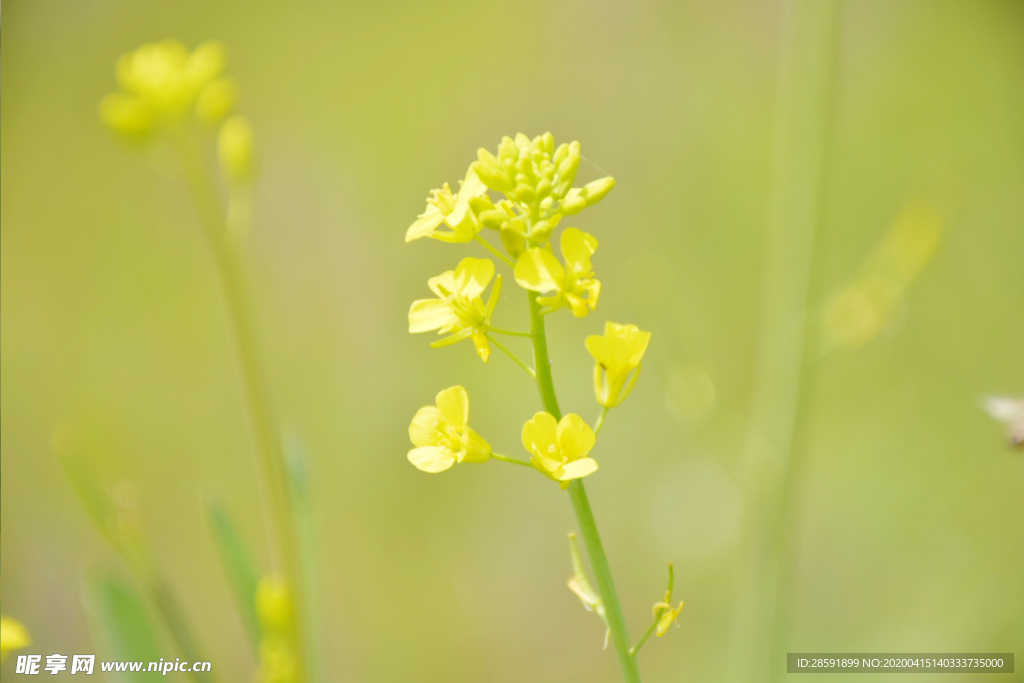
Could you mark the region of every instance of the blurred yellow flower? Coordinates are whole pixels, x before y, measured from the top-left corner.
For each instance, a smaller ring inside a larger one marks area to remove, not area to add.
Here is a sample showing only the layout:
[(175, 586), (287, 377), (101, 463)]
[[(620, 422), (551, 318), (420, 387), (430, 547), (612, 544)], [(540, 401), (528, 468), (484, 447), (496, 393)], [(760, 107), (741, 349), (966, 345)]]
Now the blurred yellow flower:
[(537, 412), (534, 417), (525, 423), (522, 432), (522, 441), (527, 451), (531, 453), (531, 464), (542, 473), (559, 482), (564, 489), (571, 480), (585, 477), (598, 470), (598, 463), (588, 456), (596, 441), (594, 433), (590, 427), (578, 414), (566, 414), (558, 423), (549, 412)]
[(481, 359), (486, 363), (491, 355), (486, 333), (501, 290), (501, 275), (497, 277), (486, 305), (480, 297), (494, 275), (494, 264), (491, 260), (468, 257), (460, 262), (455, 270), (450, 270), (428, 280), (428, 286), (439, 298), (413, 301), (409, 313), (409, 333), (420, 333), (435, 330), (440, 334), (449, 336), (433, 343), (434, 347), (446, 346), (467, 338), (471, 338)]
[(629, 395), (638, 378), (641, 367), (641, 362), (651, 338), (650, 332), (640, 330), (637, 326), (606, 322), (604, 335), (591, 335), (585, 341), (588, 350), (595, 359), (594, 380), (596, 397), (599, 404), (606, 408), (616, 407)]
[(839, 347), (859, 348), (877, 337), (895, 321), (900, 319), (907, 303), (909, 289), (935, 255), (941, 243), (943, 224), (942, 214), (929, 202), (915, 198), (906, 203), (865, 261), (857, 278), (831, 295), (822, 312), (823, 338), (826, 351)]
[(299, 661), (295, 646), (295, 615), (294, 598), (290, 587), (287, 582), (277, 576), (264, 576), (258, 584), (256, 594), (256, 607), (261, 630), (260, 650), (260, 664), (257, 680), (261, 683), (296, 683), (299, 679)]
[(541, 305), (552, 308), (568, 306), (575, 317), (583, 317), (596, 307), (601, 289), (601, 282), (595, 279), (590, 259), (599, 245), (596, 238), (576, 228), (567, 228), (562, 234), (560, 244), (565, 268), (555, 257), (549, 249), (536, 247), (529, 249), (519, 257), (513, 273), (518, 284), (528, 290), (539, 292), (554, 292), (549, 296), (537, 298)]
[(264, 576), (257, 585), (256, 600), (257, 613), (261, 626), (266, 630), (285, 631), (293, 626), (294, 618), (294, 600), (289, 586), (283, 579), (272, 576)]
[(417, 411), (409, 427), (409, 436), (415, 448), (408, 452), (408, 460), (421, 471), (432, 473), (443, 472), (457, 463), (467, 462), (478, 463), (486, 462), (491, 456), (491, 446), (468, 426), (469, 405), (468, 394), (462, 386), (455, 386), (437, 393), (435, 406), (426, 406)]
[(116, 65), (116, 74), (121, 90), (106, 96), (100, 103), (100, 115), (103, 121), (119, 132), (130, 135), (146, 135), (159, 128), (173, 128), (181, 124), (195, 107), (197, 116), (207, 121), (215, 122), (228, 113), (234, 103), (234, 87), (220, 76), (225, 64), (225, 50), (220, 43), (206, 42), (190, 53), (179, 41), (165, 40), (160, 42), (147, 44), (121, 56)]
[(0, 661), (4, 660), (9, 652), (29, 646), (32, 642), (31, 638), (26, 628), (17, 620), (4, 616), (0, 616)]
[[(426, 209), (407, 230), (405, 241), (408, 242), (425, 237), (430, 237), (444, 242), (461, 243), (472, 241), (481, 228), (480, 222), (470, 206), (470, 200), (484, 195), (487, 189), (471, 166), (457, 193), (452, 192), (450, 186), (446, 183), (439, 189), (432, 190)], [(447, 226), (449, 230), (440, 230), (442, 224)]]

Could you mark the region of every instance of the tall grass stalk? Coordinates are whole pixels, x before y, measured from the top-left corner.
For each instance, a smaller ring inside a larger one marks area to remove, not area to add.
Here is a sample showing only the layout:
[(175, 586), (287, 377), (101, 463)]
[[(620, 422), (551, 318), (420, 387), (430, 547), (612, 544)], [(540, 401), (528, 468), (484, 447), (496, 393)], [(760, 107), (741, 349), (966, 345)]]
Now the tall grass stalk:
[[(272, 570), (286, 580), (295, 597), (297, 637), (294, 646), (302, 669), (298, 679), (306, 681), (308, 644), (306, 592), (301, 565), (301, 552), (281, 433), (271, 405), (268, 389), (260, 363), (241, 253), (246, 226), (241, 224), (249, 213), (236, 204), (233, 211), (225, 211), (218, 197), (216, 186), (194, 143), (194, 139), (190, 137), (178, 143), (188, 185), (200, 216), (206, 241), (213, 260), (228, 317), (229, 327), (247, 404), (247, 409), (259, 459), (258, 473), (267, 521)], [(236, 202), (246, 199), (235, 197)]]
[(804, 459), (800, 435), (806, 423), (809, 388), (813, 381), (813, 367), (807, 353), (813, 320), (809, 314), (812, 287), (815, 244), (820, 222), (840, 7), (840, 0), (790, 0), (786, 4), (786, 27), (781, 50), (773, 148), (772, 183), (766, 233), (766, 253), (762, 292), (761, 348), (756, 379), (752, 419), (743, 472), (744, 492), (749, 503), (744, 535), (744, 558), (740, 565), (734, 638), (734, 662), (744, 669), (735, 679), (752, 681), (779, 680), (784, 676), (794, 598), (790, 580), (794, 567), (796, 513)]

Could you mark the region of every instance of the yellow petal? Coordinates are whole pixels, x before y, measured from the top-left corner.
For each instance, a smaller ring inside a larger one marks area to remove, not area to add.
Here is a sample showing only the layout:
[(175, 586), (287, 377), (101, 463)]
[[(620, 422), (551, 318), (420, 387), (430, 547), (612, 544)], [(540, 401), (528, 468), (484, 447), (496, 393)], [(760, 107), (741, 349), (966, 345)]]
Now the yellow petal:
[(517, 261), (514, 271), (516, 282), (522, 287), (528, 290), (540, 292), (552, 291), (558, 289), (565, 280), (565, 270), (550, 251), (540, 248), (531, 248), (522, 254)]
[(418, 239), (429, 236), (440, 226), (444, 219), (444, 217), (438, 207), (431, 204), (426, 209), (408, 229), (405, 238), (406, 243)]
[(455, 465), (456, 459), (448, 450), (434, 446), (416, 448), (409, 451), (407, 457), (410, 463), (420, 470), (429, 473), (439, 473), (445, 471)]
[(598, 470), (598, 464), (593, 458), (583, 458), (563, 465), (561, 475), (557, 478), (561, 481), (567, 481), (582, 478), (590, 475)]
[(494, 263), (490, 260), (468, 257), (461, 260), (454, 272), (455, 285), (459, 293), (471, 299), (480, 296), (494, 275), (495, 269)]
[(568, 269), (579, 277), (591, 271), (591, 263), (590, 258), (596, 251), (598, 243), (596, 238), (576, 228), (567, 228), (562, 234), (560, 243), (563, 258)]
[(458, 199), (467, 203), (472, 199), (483, 195), (487, 192), (487, 188), (474, 170), (474, 165), (470, 164), (465, 177), (460, 186), (458, 193)]
[(409, 312), (409, 333), (420, 333), (439, 329), (456, 321), (456, 317), (444, 301), (437, 299), (424, 299), (412, 302)]
[(436, 398), (436, 404), (444, 421), (450, 425), (459, 428), (463, 428), (467, 425), (469, 405), (468, 394), (462, 386), (454, 386), (439, 392)]
[(455, 276), (455, 270), (448, 270), (437, 276), (432, 277), (428, 279), (428, 286), (439, 298), (445, 298), (458, 291), (458, 285)]
[(523, 444), (527, 451), (536, 456), (543, 459), (555, 459), (558, 451), (557, 436), (557, 423), (552, 415), (546, 412), (539, 412), (523, 425), (522, 436)]
[(568, 414), (562, 418), (557, 427), (557, 439), (562, 456), (571, 461), (584, 457), (595, 446), (596, 438), (590, 426), (577, 414)]
[(409, 427), (409, 436), (413, 445), (420, 447), (438, 445), (438, 424), (441, 419), (441, 412), (436, 406), (426, 406), (419, 409), (412, 420)]

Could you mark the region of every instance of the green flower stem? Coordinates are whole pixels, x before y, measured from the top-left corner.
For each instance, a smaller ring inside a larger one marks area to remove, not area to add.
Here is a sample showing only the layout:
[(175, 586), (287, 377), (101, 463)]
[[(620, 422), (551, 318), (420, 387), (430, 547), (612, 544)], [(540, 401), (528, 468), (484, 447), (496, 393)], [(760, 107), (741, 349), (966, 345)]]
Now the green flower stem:
[(489, 327), (488, 331), (510, 336), (514, 336), (530, 338), (533, 336), (531, 332), (508, 330), (500, 328), (493, 327)]
[(609, 409), (608, 407), (602, 407), (602, 410), (597, 420), (593, 429), (596, 438), (599, 434), (604, 425)]
[(643, 646), (656, 629), (658, 624), (658, 620), (654, 620), (638, 643), (630, 649), (631, 656), (635, 658), (638, 654)]
[[(617, 653), (624, 678), (627, 683), (641, 683), (642, 679), (636, 659), (631, 652), (630, 641), (608, 561), (604, 551), (594, 516), (582, 480), (576, 479), (569, 484), (568, 492), (588, 554), (605, 611), (612, 642)], [(553, 382), (550, 358), (548, 354), (545, 324), (535, 293), (528, 292), (537, 384), (544, 409), (560, 421), (561, 415)]]
[(492, 337), (488, 336), (488, 340), (507, 355), (518, 365), (532, 377), (536, 378), (536, 374), (535, 371), (509, 349)]
[[(212, 255), (223, 294), (229, 319), (229, 325), (248, 405), (248, 410), (260, 458), (261, 486), (265, 499), (269, 502), (268, 519), (272, 567), (283, 576), (296, 595), (296, 607), (300, 615), (305, 614), (299, 566), (299, 551), (281, 437), (273, 413), (265, 380), (260, 366), (239, 250), (241, 230), (239, 226), (229, 226), (211, 178), (192, 138), (188, 137), (179, 143), (187, 181), (200, 215), (205, 237)], [(304, 662), (304, 640), (300, 634), (295, 643), (300, 662)], [(301, 616), (296, 624), (303, 623)]]
[(505, 462), (526, 467), (533, 468), (533, 465), (528, 461), (492, 452), (490, 457)]
[(515, 263), (509, 257), (504, 254), (478, 234), (473, 238), (481, 244), (493, 254), (505, 262), (511, 267), (515, 268)]

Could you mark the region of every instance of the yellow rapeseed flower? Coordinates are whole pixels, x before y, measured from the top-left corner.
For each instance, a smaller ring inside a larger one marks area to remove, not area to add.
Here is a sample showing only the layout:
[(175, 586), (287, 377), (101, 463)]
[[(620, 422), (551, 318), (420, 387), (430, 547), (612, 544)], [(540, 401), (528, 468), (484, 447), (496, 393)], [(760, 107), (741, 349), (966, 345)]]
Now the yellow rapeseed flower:
[(553, 293), (547, 297), (538, 297), (538, 303), (551, 308), (568, 306), (575, 317), (583, 317), (596, 307), (601, 289), (601, 282), (595, 278), (590, 259), (599, 245), (596, 238), (576, 228), (568, 228), (561, 234), (561, 249), (565, 267), (561, 264), (549, 249), (538, 247), (529, 249), (519, 257), (514, 270), (515, 279), (520, 286), (531, 291)]
[(415, 448), (408, 452), (408, 460), (421, 471), (432, 473), (443, 472), (457, 463), (467, 462), (478, 463), (486, 462), (491, 456), (491, 446), (468, 426), (469, 405), (468, 394), (462, 386), (455, 386), (438, 392), (434, 406), (425, 406), (416, 413), (409, 427), (409, 436)]
[(260, 651), (260, 665), (256, 680), (260, 683), (298, 683), (299, 661), (295, 646), (295, 610), (293, 593), (288, 583), (279, 577), (269, 575), (261, 578), (256, 591), (256, 607), (261, 630)]
[(587, 456), (597, 440), (590, 426), (577, 414), (566, 414), (558, 423), (549, 412), (537, 412), (534, 417), (525, 423), (522, 432), (522, 441), (527, 451), (531, 453), (531, 464), (542, 473), (559, 482), (564, 489), (571, 480), (587, 476), (598, 470), (598, 462)]
[(409, 333), (420, 333), (435, 330), (440, 334), (451, 335), (431, 345), (435, 347), (445, 346), (471, 337), (480, 358), (486, 363), (491, 355), (486, 333), (501, 290), (501, 275), (497, 277), (486, 305), (481, 296), (494, 275), (494, 264), (491, 260), (468, 257), (462, 260), (454, 270), (447, 271), (428, 280), (428, 286), (439, 298), (413, 301), (409, 313)]
[(190, 53), (179, 41), (165, 40), (157, 43), (146, 44), (122, 56), (117, 62), (116, 73), (121, 90), (106, 96), (100, 103), (100, 117), (110, 126), (122, 134), (143, 136), (162, 128), (174, 128), (181, 124), (194, 109), (197, 116), (211, 123), (226, 115), (234, 104), (234, 90), (232, 85), (220, 77), (225, 63), (225, 50), (220, 43), (206, 42)]
[(31, 638), (26, 628), (18, 621), (9, 617), (4, 616), (0, 616), (0, 661), (4, 660), (9, 652), (29, 646), (32, 642)]
[[(457, 193), (453, 193), (447, 182), (439, 189), (432, 190), (425, 210), (407, 230), (405, 241), (408, 242), (425, 237), (430, 237), (444, 242), (463, 243), (472, 241), (481, 228), (480, 221), (470, 207), (470, 201), (485, 194), (487, 189), (471, 166)], [(442, 225), (447, 226), (448, 230), (441, 230)]]
[(640, 330), (637, 326), (606, 322), (604, 335), (591, 335), (586, 340), (586, 348), (596, 360), (594, 374), (595, 392), (598, 403), (607, 409), (617, 406), (628, 396), (636, 382), (641, 368), (641, 361), (649, 343), (651, 333)]

